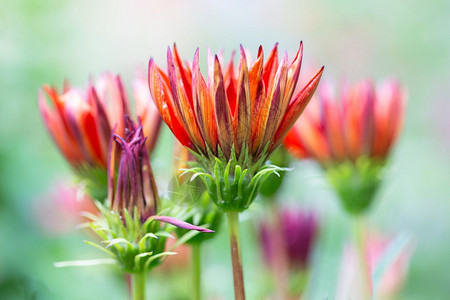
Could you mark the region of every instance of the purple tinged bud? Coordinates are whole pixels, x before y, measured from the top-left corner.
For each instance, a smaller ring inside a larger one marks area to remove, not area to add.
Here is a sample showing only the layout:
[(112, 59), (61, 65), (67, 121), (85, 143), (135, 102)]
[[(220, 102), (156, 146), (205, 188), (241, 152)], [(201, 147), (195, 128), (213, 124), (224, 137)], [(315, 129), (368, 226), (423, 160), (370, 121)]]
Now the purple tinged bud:
[[(126, 208), (132, 215), (136, 206), (142, 222), (146, 220), (148, 217), (156, 214), (158, 194), (145, 144), (146, 140), (144, 136), (141, 124), (137, 126), (127, 117), (125, 124), (125, 138), (120, 137), (119, 135), (113, 134), (111, 138), (108, 173), (109, 179), (109, 198), (111, 202), (111, 209), (118, 211), (122, 216)], [(118, 162), (117, 172), (115, 166)]]
[[(260, 226), (259, 236), (262, 247), (264, 258), (269, 266), (273, 267), (277, 260), (275, 256), (285, 255), (286, 261), (290, 268), (295, 269), (299, 268), (303, 269), (307, 268), (309, 259), (316, 239), (318, 228), (318, 221), (312, 212), (285, 210), (278, 212), (277, 219), (278, 225), (274, 227), (267, 223), (262, 223)], [(277, 240), (281, 245), (281, 247), (277, 245)]]

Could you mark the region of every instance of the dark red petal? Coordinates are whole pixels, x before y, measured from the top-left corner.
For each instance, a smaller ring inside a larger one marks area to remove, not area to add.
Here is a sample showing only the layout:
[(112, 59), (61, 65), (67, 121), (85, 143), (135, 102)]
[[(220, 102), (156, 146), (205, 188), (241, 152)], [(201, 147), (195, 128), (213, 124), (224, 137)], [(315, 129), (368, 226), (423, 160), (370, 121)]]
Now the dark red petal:
[(222, 73), (219, 61), (217, 56), (215, 57), (214, 80), (214, 86), (215, 112), (218, 135), (218, 139), (222, 150), (228, 158), (231, 153), (231, 149), (234, 142), (234, 137), (229, 104), (227, 98), (225, 91), (223, 74)]

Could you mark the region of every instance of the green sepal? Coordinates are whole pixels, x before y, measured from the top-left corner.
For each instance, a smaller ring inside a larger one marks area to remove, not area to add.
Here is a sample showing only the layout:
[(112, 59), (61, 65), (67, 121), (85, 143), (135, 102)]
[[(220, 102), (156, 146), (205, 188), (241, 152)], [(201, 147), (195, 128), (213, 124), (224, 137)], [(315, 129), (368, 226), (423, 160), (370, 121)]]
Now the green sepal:
[[(272, 165), (262, 165), (264, 155), (252, 165), (252, 158), (247, 154), (243, 153), (237, 158), (233, 147), (229, 160), (225, 161), (220, 155), (209, 160), (207, 158), (198, 156), (199, 163), (197, 167), (185, 170), (185, 172), (189, 172), (198, 176), (202, 179), (206, 187), (210, 197), (222, 212), (232, 211), (236, 211), (240, 212), (248, 208), (257, 195), (259, 183), (262, 179), (271, 174), (281, 175), (278, 172), (286, 171), (288, 169)], [(243, 152), (248, 152), (245, 147)]]
[(359, 215), (368, 210), (371, 206), (374, 198), (381, 182), (384, 169), (384, 162), (366, 157), (361, 157), (355, 162), (351, 162), (349, 161), (340, 163), (334, 166), (328, 166), (326, 169), (327, 175), (339, 198), (344, 209), (349, 213), (353, 215)]
[(173, 230), (173, 226), (156, 221), (150, 218), (141, 225), (140, 216), (135, 213), (134, 217), (125, 209), (123, 218), (115, 212), (110, 210), (108, 206), (97, 203), (100, 212), (99, 216), (91, 214), (84, 215), (91, 220), (88, 225), (102, 240), (100, 244), (87, 241), (84, 242), (102, 251), (114, 259), (124, 272), (131, 273), (138, 273), (150, 270), (158, 265), (164, 260), (166, 256), (174, 254), (173, 252), (164, 252), (167, 238), (171, 236), (168, 230)]
[[(273, 196), (276, 194), (283, 182), (285, 176), (285, 172), (283, 172), (278, 175), (274, 173), (269, 175), (262, 179), (260, 185), (259, 189), (259, 193), (264, 196), (264, 199), (270, 200), (271, 199), (275, 199)], [(292, 159), (284, 147), (278, 147), (272, 154), (269, 158), (270, 163), (281, 167), (285, 168), (289, 167), (289, 165)]]

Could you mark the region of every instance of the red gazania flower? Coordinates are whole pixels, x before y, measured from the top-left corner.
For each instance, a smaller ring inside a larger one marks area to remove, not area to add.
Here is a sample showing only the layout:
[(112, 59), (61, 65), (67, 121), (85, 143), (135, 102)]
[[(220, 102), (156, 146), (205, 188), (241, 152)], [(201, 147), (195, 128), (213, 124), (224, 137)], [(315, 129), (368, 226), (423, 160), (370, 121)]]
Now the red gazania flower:
[(402, 127), (406, 102), (404, 93), (397, 81), (391, 80), (376, 88), (371, 80), (364, 80), (351, 87), (343, 84), (337, 97), (328, 84), (324, 82), (316, 95), (317, 99), (306, 110), (301, 119), (297, 121), (284, 140), (284, 145), (293, 155), (299, 158), (313, 158), (324, 164), (335, 161), (355, 161), (362, 156), (384, 160), (397, 137)]
[(148, 87), (147, 79), (143, 76), (138, 76), (133, 80), (132, 84), (133, 98), (135, 103), (136, 113), (137, 117), (139, 118), (142, 125), (144, 135), (147, 139), (146, 144), (146, 148), (148, 153), (152, 153), (157, 141), (158, 136), (160, 131), (161, 123), (161, 118), (159, 112), (154, 103), (151, 97)]
[[(39, 93), (39, 107), (45, 124), (57, 146), (75, 170), (80, 170), (83, 166), (96, 167), (106, 170), (110, 137), (113, 130), (120, 136), (124, 136), (124, 117), (130, 113), (127, 98), (119, 76), (111, 74), (105, 74), (98, 79), (95, 85), (90, 84), (86, 91), (66, 86), (61, 94), (56, 89), (46, 85), (42, 86), (44, 91)], [(137, 115), (140, 116), (149, 135), (148, 148), (152, 149), (155, 143), (160, 123), (159, 117), (147, 106), (137, 104)], [(140, 99), (147, 96), (141, 92), (136, 92), (137, 103), (148, 102), (148, 98)], [(45, 94), (49, 98), (52, 105), (48, 105)]]
[(163, 119), (181, 143), (199, 154), (209, 158), (223, 156), (228, 160), (234, 150), (237, 157), (248, 152), (251, 161), (255, 162), (271, 153), (279, 144), (306, 106), (318, 85), (323, 69), (323, 67), (300, 92), (294, 94), (299, 75), (302, 58), (302, 44), (293, 60), (289, 61), (286, 54), (279, 62), (276, 44), (265, 62), (262, 46), (260, 48), (255, 62), (250, 64), (243, 48), (240, 49), (240, 63), (236, 72), (232, 59), (225, 67), (220, 61), (218, 55), (213, 56), (209, 53), (208, 68), (208, 83), (202, 76), (199, 65), (199, 50), (195, 52), (192, 67), (182, 61), (175, 46), (167, 52), (168, 71), (167, 76), (151, 59), (149, 63), (149, 83), (150, 91)]

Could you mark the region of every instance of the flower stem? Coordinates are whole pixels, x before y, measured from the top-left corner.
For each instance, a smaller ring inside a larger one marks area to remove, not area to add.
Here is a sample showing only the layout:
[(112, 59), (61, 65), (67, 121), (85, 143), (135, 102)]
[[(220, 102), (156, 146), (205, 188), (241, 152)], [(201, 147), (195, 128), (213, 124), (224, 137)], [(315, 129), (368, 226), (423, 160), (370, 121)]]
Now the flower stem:
[(239, 213), (235, 211), (228, 211), (226, 213), (228, 224), (230, 243), (233, 273), (234, 284), (235, 298), (237, 300), (245, 300), (245, 294), (244, 285), (242, 264), (240, 247), (239, 226)]
[(138, 273), (132, 274), (132, 300), (145, 300), (145, 292), (146, 274), (145, 272), (142, 272)]
[(201, 243), (195, 243), (191, 245), (192, 253), (192, 275), (193, 283), (192, 281), (193, 287), (193, 300), (200, 300), (201, 298)]
[(364, 220), (362, 216), (354, 216), (353, 219), (353, 235), (354, 243), (357, 249), (358, 265), (357, 274), (360, 274), (362, 281), (363, 295), (364, 299), (371, 299), (372, 291), (372, 284), (371, 273), (367, 255)]

